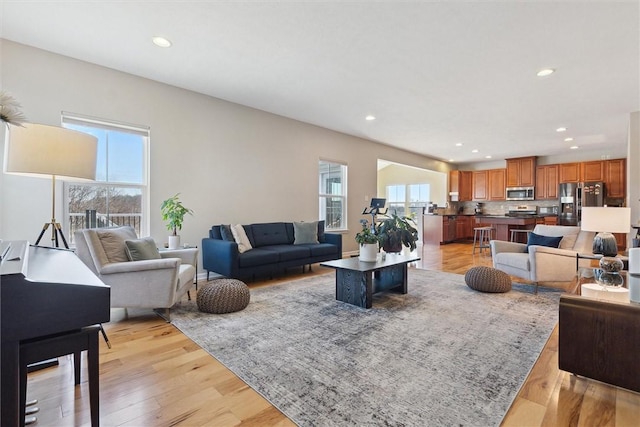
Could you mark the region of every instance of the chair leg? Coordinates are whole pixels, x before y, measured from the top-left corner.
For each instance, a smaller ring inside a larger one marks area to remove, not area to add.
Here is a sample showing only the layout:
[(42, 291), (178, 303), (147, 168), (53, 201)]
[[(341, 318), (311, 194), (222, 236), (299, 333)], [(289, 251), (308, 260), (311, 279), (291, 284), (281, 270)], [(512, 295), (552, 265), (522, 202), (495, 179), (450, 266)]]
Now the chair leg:
[(170, 323), (171, 322), (170, 317), (170, 308), (157, 308), (153, 311), (157, 314), (162, 318), (168, 323)]

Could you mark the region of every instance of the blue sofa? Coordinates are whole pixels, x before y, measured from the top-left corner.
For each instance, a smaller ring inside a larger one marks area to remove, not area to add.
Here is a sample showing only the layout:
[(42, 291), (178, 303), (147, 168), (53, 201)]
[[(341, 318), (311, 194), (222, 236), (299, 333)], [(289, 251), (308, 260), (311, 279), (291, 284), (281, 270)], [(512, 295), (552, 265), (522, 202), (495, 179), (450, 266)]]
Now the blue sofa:
[(243, 253), (239, 252), (237, 243), (227, 236), (221, 229), (222, 225), (215, 225), (210, 229), (208, 238), (202, 239), (202, 247), (203, 267), (207, 272), (207, 280), (211, 271), (229, 278), (253, 278), (257, 276), (270, 276), (283, 272), (288, 268), (309, 265), (320, 262), (342, 258), (342, 234), (324, 233), (324, 221), (318, 221), (317, 230), (318, 243), (295, 244), (294, 224), (290, 222), (258, 223), (259, 224), (242, 225), (253, 248)]

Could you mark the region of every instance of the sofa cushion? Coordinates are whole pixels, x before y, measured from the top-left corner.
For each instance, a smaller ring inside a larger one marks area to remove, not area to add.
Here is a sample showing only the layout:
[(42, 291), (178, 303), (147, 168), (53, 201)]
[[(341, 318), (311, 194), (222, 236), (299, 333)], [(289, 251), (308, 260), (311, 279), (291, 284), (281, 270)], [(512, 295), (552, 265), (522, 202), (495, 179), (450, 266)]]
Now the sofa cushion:
[(96, 233), (104, 250), (106, 257), (110, 263), (119, 262), (128, 262), (129, 260), (126, 250), (125, 240), (130, 239), (136, 239), (137, 237), (133, 228), (129, 227), (118, 227), (120, 228), (106, 229), (96, 229)]
[(317, 220), (318, 229), (317, 234), (319, 243), (325, 243), (325, 221), (323, 220), (319, 220), (318, 222)]
[(160, 259), (161, 257), (156, 245), (154, 239), (150, 237), (131, 240), (125, 240), (126, 251), (129, 261), (136, 261), (154, 259)]
[(563, 236), (546, 236), (535, 234), (537, 233), (530, 233), (528, 238), (527, 247), (534, 245), (558, 248), (560, 242), (563, 238)]
[(573, 249), (580, 232), (580, 227), (576, 226), (543, 225), (539, 224), (534, 228), (533, 233), (544, 236), (555, 237), (561, 236), (564, 238), (560, 241), (559, 248), (562, 249)]
[(231, 229), (234, 239), (238, 245), (238, 249), (241, 254), (253, 248), (248, 238), (243, 226), (239, 224), (235, 225), (231, 225)]
[(328, 255), (337, 254), (339, 248), (335, 245), (326, 243), (319, 243), (317, 244), (301, 245), (308, 248), (309, 248), (312, 257), (315, 257)]
[(276, 252), (264, 250), (260, 248), (253, 248), (252, 250), (242, 253), (238, 256), (239, 267), (243, 268), (250, 267), (259, 266), (269, 264), (277, 263), (279, 258), (278, 254)]
[(311, 252), (309, 248), (305, 246), (295, 245), (271, 245), (261, 247), (260, 249), (272, 252), (278, 254), (278, 261), (282, 262), (285, 261), (289, 261), (297, 259), (307, 258), (311, 256)]
[(503, 265), (510, 266), (510, 267), (524, 271), (530, 271), (530, 266), (529, 257), (528, 253), (508, 252), (501, 252), (493, 255), (494, 259), (494, 266)]
[(220, 225), (220, 236), (222, 240), (229, 241), (233, 242), (235, 239), (231, 230), (231, 226), (229, 225)]
[(272, 245), (281, 245), (292, 244), (293, 240), (288, 237), (285, 223), (281, 222), (277, 222), (275, 223), (268, 223), (252, 224), (250, 227), (252, 231), (254, 246), (256, 247), (260, 247)]
[(311, 244), (315, 244), (319, 243), (317, 235), (318, 228), (316, 220), (311, 222), (293, 222), (294, 230), (294, 245)]

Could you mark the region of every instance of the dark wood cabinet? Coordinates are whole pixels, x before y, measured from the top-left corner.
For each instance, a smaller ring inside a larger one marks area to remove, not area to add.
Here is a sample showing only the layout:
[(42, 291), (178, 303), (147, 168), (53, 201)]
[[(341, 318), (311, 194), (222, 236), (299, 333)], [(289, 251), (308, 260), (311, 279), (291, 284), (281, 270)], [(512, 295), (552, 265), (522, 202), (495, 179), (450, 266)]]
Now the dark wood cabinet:
[(558, 196), (558, 165), (546, 165), (536, 167), (536, 174), (535, 199), (556, 199)]
[(526, 157), (522, 158), (506, 159), (506, 187), (531, 186), (535, 186), (536, 158), (534, 157)]
[(622, 198), (626, 197), (626, 160), (624, 159), (605, 160), (604, 169), (606, 196), (612, 198)]
[(576, 183), (581, 182), (581, 163), (563, 163), (559, 165), (559, 183)]
[(488, 171), (488, 200), (505, 200), (506, 196), (506, 188), (505, 184), (506, 176), (506, 169), (492, 169)]
[(450, 171), (449, 178), (449, 191), (452, 192), (458, 193), (458, 201), (472, 201), (472, 171)]
[(583, 182), (592, 182), (605, 181), (605, 174), (604, 169), (605, 163), (602, 161), (590, 161), (586, 162), (581, 162), (581, 177)]

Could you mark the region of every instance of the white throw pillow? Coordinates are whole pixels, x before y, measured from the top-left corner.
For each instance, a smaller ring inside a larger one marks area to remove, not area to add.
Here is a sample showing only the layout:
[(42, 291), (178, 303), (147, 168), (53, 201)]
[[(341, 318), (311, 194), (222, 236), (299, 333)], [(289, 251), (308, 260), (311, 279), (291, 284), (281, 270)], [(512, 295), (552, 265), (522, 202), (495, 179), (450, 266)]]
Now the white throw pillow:
[(253, 248), (252, 247), (250, 242), (242, 225), (238, 224), (230, 226), (233, 236), (235, 240), (238, 245), (239, 253), (243, 253)]

